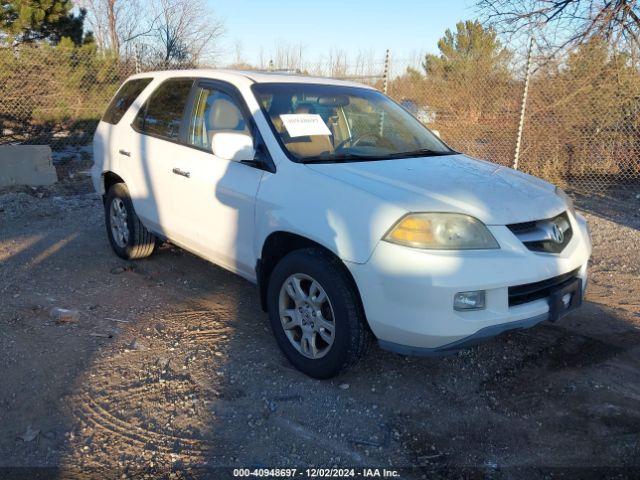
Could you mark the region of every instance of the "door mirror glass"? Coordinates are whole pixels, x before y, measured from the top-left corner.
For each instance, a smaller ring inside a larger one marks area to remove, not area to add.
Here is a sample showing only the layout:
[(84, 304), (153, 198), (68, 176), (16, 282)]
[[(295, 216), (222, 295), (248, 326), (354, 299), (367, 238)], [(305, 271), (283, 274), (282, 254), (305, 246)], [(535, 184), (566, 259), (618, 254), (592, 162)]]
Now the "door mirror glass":
[(241, 132), (219, 132), (212, 135), (211, 145), (213, 154), (219, 158), (226, 160), (239, 162), (244, 161), (252, 161), (255, 157), (255, 150), (253, 146), (253, 138), (249, 134)]

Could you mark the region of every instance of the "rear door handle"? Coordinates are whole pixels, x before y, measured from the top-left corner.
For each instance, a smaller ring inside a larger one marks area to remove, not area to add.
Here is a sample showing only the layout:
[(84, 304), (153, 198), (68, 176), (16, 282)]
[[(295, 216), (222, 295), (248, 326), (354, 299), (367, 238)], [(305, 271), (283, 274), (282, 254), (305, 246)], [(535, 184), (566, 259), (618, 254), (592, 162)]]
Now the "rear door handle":
[(175, 174), (188, 178), (190, 178), (190, 172), (183, 171), (178, 168), (173, 168), (172, 172)]
[(121, 149), (120, 148), (119, 152), (121, 155), (129, 157), (131, 156), (131, 153), (125, 150)]

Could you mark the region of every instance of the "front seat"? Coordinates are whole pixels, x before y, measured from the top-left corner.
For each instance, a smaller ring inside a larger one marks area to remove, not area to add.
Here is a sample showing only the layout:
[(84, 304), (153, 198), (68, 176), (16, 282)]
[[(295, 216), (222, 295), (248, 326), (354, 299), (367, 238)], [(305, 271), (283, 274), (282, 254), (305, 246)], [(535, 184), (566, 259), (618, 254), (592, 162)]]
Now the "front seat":
[[(335, 151), (333, 145), (329, 136), (325, 135), (315, 135), (311, 136), (295, 137), (286, 141), (286, 145), (291, 152), (300, 157), (314, 157), (319, 156), (324, 153), (332, 154)], [(316, 113), (314, 108), (311, 106), (301, 105), (296, 108), (294, 114), (312, 114)]]
[(249, 133), (245, 120), (239, 108), (232, 102), (225, 98), (216, 98), (212, 104), (209, 113), (207, 125), (207, 133), (210, 146), (212, 143), (212, 138), (215, 133), (226, 132)]

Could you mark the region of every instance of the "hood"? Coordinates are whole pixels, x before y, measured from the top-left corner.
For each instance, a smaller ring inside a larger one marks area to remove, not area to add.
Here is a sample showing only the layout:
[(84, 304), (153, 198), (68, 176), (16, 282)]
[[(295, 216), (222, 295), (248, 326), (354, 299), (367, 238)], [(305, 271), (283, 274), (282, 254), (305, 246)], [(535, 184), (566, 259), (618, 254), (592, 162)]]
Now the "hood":
[(353, 186), (385, 200), (394, 203), (410, 212), (443, 212), (464, 213), (477, 218), (488, 225), (503, 225), (530, 221), (553, 217), (566, 209), (564, 201), (555, 194), (553, 185), (540, 179), (503, 166), (457, 154), (457, 155), (344, 163), (306, 164), (313, 170)]

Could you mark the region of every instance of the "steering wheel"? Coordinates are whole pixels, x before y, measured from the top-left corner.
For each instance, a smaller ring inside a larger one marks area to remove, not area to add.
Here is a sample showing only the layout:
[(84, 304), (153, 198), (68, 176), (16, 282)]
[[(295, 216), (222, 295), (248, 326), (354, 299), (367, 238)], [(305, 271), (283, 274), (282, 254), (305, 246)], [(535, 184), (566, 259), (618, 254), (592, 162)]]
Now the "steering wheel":
[(335, 150), (339, 150), (348, 144), (352, 147), (358, 146), (360, 143), (366, 139), (371, 139), (375, 140), (375, 144), (381, 142), (383, 146), (394, 149), (394, 146), (389, 140), (378, 133), (372, 131), (368, 131), (358, 135), (356, 137), (348, 138), (339, 143), (335, 148)]

